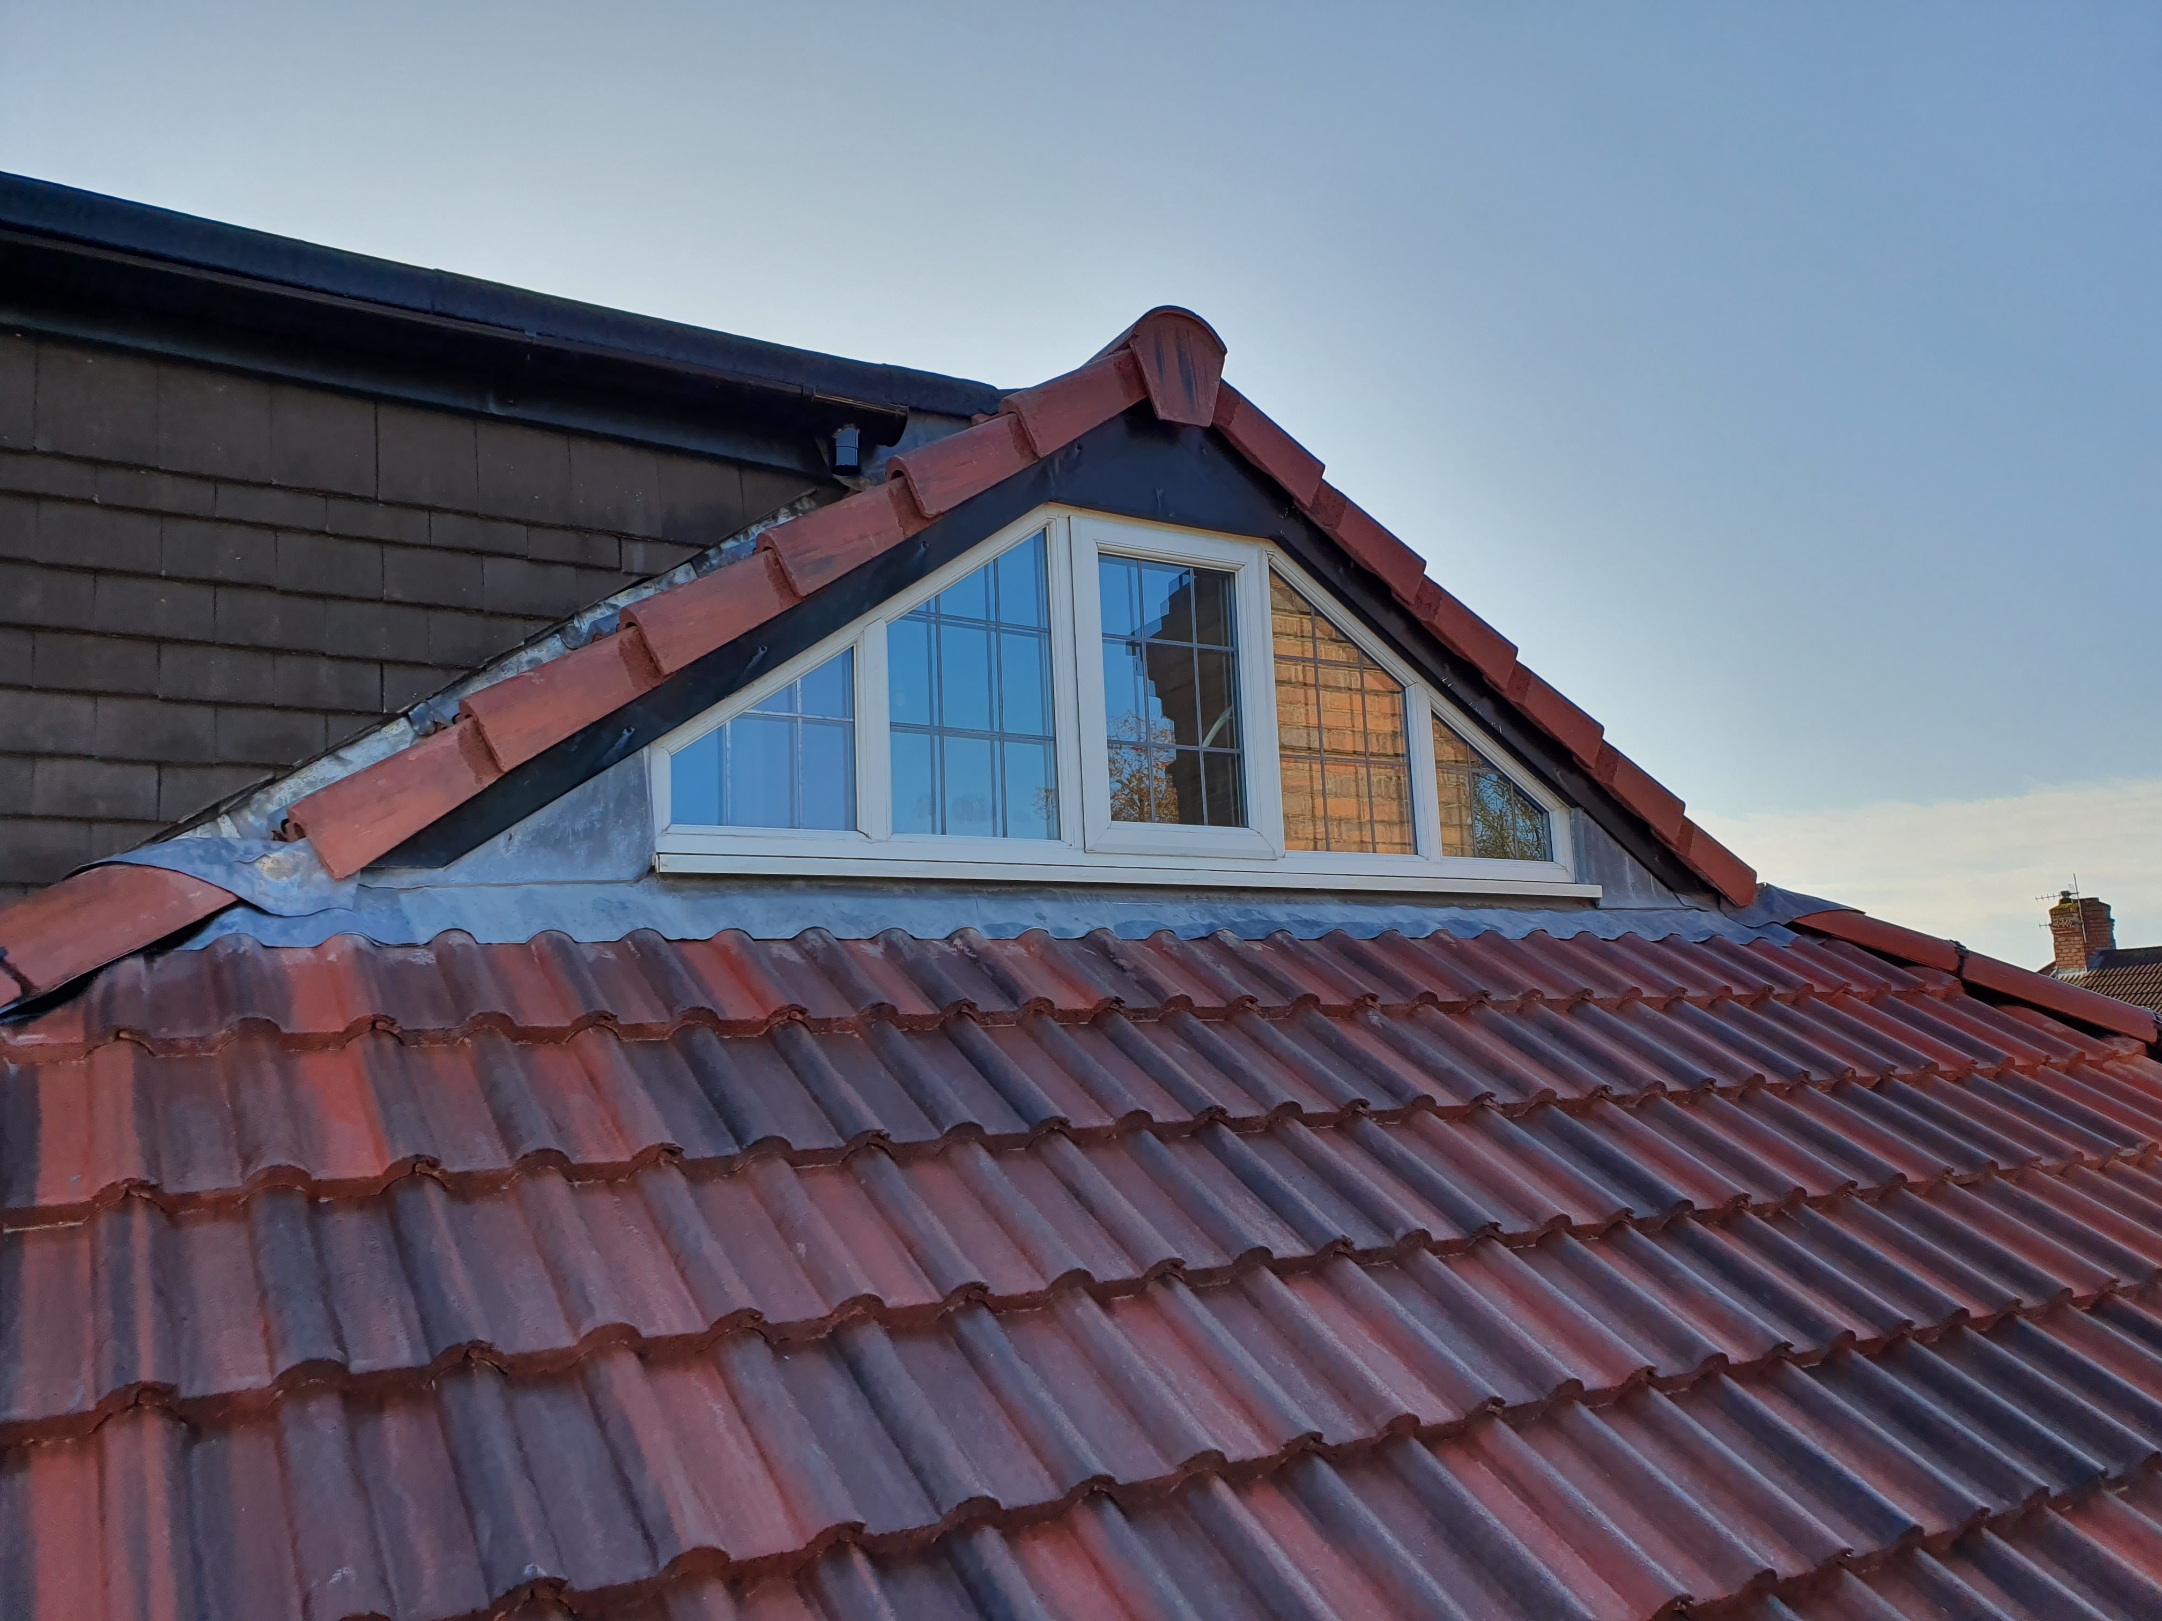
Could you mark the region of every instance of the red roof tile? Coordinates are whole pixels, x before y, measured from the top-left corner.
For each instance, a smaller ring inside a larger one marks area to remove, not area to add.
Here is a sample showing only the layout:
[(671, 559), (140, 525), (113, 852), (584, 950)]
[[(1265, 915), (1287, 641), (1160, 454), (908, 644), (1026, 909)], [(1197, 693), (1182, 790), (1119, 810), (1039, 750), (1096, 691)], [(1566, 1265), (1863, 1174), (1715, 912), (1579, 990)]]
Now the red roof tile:
[(1185, 425), (1208, 427), (1216, 415), (1225, 346), (1211, 327), (1190, 311), (1166, 306), (1148, 312), (1109, 347), (1113, 350), (1125, 348), (1137, 362), (1152, 408), (1160, 420)]
[(186, 875), (152, 867), (114, 865), (91, 868), (0, 910), (0, 1006), (63, 986), (78, 976), (160, 940), (230, 905), (235, 898), (227, 891)]
[(1020, 420), (1036, 457), (1047, 456), (1147, 397), (1138, 365), (1127, 350), (1122, 349), (1040, 386), (1005, 396), (1000, 409)]
[(940, 516), (970, 497), (1025, 469), (1036, 457), (1015, 416), (1001, 414), (892, 460), (893, 475), (904, 479), (917, 508), (928, 517)]
[(566, 723), (574, 730), (608, 715), (659, 683), (662, 673), (641, 634), (630, 630), (563, 655), (531, 672), (533, 679), (496, 683), (464, 698), (459, 711), (477, 725), (492, 757), (500, 770), (510, 770), (561, 740)]
[(800, 601), (775, 552), (763, 546), (750, 557), (730, 562), (693, 581), (635, 603), (622, 611), (622, 622), (642, 637), (654, 662), (664, 674), (673, 674)]
[(97, 1569), (102, 1616), (465, 1616), (502, 1608), (625, 1616), (1647, 1616), (1681, 1606), (1763, 1617), (1934, 1614), (1919, 1595), (1988, 1590), (2006, 1615), (2060, 1616), (2067, 1591), (2147, 1615), (2162, 1592), (2150, 1474), (2162, 1440), (2162, 1069), (2132, 1040), (2099, 1038), (1838, 942), (1475, 937), (838, 940), (814, 930), (790, 942), (718, 939), (266, 949), (243, 939), (116, 964), (73, 999), (0, 1033), (0, 1565), (0, 1610), (59, 1617)]
[(1980, 988), (2151, 1044), (2162, 1039), (2162, 1026), (2147, 1010), (1963, 948), (1957, 944), (1876, 920), (1856, 911), (1831, 910), (1796, 918), (1795, 926), (1843, 939), (1906, 961), (1943, 969)]
[[(455, 723), (294, 803), (288, 814), (292, 826), (310, 841), (331, 877), (341, 879), (352, 875), (461, 804), (503, 774), (488, 748), (477, 720), (463, 712)], [(530, 726), (525, 741), (533, 741)]]
[(1322, 463), (1228, 383), (1219, 387), (1215, 424), (1248, 461), (1277, 482), (1303, 509), (1312, 505), (1320, 492), (1324, 470)]

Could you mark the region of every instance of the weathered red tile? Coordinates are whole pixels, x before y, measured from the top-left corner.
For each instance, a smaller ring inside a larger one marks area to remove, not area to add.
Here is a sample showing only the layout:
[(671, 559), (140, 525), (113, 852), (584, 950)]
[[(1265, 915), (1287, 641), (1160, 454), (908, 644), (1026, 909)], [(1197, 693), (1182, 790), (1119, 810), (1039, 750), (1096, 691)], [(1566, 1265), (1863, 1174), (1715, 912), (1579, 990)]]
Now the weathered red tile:
[(309, 840), (332, 878), (346, 879), (473, 796), (502, 774), (474, 721), (462, 716), (457, 722), (296, 802), (287, 813), (290, 824)]

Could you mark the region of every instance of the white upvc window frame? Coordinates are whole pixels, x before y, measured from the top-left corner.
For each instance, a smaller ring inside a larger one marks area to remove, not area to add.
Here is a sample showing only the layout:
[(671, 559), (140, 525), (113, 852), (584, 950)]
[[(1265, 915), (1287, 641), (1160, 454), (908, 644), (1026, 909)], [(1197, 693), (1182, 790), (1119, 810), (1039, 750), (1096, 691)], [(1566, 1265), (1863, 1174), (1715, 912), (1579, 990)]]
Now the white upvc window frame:
[[(664, 872), (973, 878), (1009, 881), (1521, 894), (1594, 900), (1600, 887), (1575, 882), (1568, 808), (1331, 598), (1314, 579), (1272, 543), (1049, 505), (1006, 527), (856, 622), (774, 669), (647, 748), (658, 869)], [(1045, 535), (1060, 836), (1049, 840), (893, 833), (886, 645), (887, 625), (1039, 531)], [(1239, 718), (1248, 826), (1236, 828), (1114, 822), (1111, 818), (1097, 559), (1103, 553), (1227, 570), (1235, 576)], [(1417, 855), (1286, 850), (1283, 824), (1269, 580), (1274, 571), (1404, 687)], [(854, 656), (857, 829), (846, 832), (676, 825), (671, 822), (670, 756), (846, 649)], [(1429, 712), (1459, 733), (1548, 813), (1555, 860), (1540, 862), (1442, 857)]]

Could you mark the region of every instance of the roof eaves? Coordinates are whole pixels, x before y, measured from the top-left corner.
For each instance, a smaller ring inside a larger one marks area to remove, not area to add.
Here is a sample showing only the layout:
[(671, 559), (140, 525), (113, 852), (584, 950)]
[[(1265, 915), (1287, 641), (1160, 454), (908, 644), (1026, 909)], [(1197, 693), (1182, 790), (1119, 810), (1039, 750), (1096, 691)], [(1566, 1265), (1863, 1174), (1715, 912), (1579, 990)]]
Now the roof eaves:
[(1839, 939), (1903, 962), (1919, 964), (1952, 974), (1968, 985), (2037, 1007), (2053, 1014), (2130, 1037), (2150, 1046), (2162, 1038), (2162, 1027), (2151, 1013), (2137, 1006), (1968, 949), (1958, 943), (1877, 920), (1855, 910), (1835, 909), (1798, 916), (1788, 925)]
[[(1216, 427), (1451, 652), (1479, 671), (1505, 700), (1570, 753), (1616, 801), (1644, 821), (1663, 844), (1734, 906), (1747, 906), (1757, 893), (1755, 872), (1687, 818), (1682, 801), (1604, 740), (1600, 725), (1518, 661), (1514, 645), (1426, 575), (1419, 555), (1325, 481), (1322, 465), (1220, 377), (1225, 349), (1207, 324), (1183, 309), (1161, 308), (1143, 317), (1112, 348), (1071, 373), (1004, 398), (997, 412), (962, 431), (890, 459), (887, 481), (764, 530), (753, 552), (625, 608), (611, 634), (592, 643), (573, 674), (542, 665), (466, 696), (449, 726), (292, 802), (290, 830), (308, 838), (333, 878), (349, 877), (529, 758), (912, 536), (938, 517), (1145, 399), (1161, 420)], [(15, 933), (13, 914), (0, 911), (0, 944)]]
[(743, 387), (888, 411), (922, 411), (964, 417), (994, 409), (998, 391), (990, 384), (889, 364), (861, 361), (660, 319), (302, 241), (19, 175), (0, 173), (0, 231), (353, 305), (369, 305), (387, 314), (493, 331), (523, 340), (545, 340), (728, 379)]

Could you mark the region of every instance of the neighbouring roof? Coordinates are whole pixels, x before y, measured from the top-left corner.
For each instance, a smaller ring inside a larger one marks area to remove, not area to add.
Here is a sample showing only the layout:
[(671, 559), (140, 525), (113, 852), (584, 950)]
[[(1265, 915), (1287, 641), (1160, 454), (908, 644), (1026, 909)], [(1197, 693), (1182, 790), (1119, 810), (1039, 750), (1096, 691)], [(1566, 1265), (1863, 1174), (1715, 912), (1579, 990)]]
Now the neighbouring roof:
[(2162, 947), (2138, 947), (2134, 948), (2113, 948), (2095, 953), (2084, 971), (2071, 971), (2047, 968), (2042, 971), (2064, 982), (2154, 1011), (2162, 1011)]
[(1771, 927), (1725, 936), (1112, 939), (711, 939), (268, 949), (242, 938), (117, 964), (64, 1004), (1, 1028), (0, 1611), (29, 1617), (534, 1616), (815, 1618), (1646, 1617), (1681, 1609), (1775, 1617), (2152, 1615), (2162, 1598), (2153, 1462), (2162, 1448), (2162, 1071), (2145, 1052), (1840, 942)]
[[(867, 446), (895, 443), (913, 411), (964, 419), (997, 408), (998, 390), (980, 382), (798, 349), (317, 245), (17, 175), (0, 173), (0, 321), (378, 392), (637, 437), (698, 440), (724, 418), (760, 437), (859, 424)], [(799, 462), (803, 452), (771, 445), (769, 455)]]

